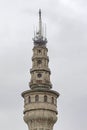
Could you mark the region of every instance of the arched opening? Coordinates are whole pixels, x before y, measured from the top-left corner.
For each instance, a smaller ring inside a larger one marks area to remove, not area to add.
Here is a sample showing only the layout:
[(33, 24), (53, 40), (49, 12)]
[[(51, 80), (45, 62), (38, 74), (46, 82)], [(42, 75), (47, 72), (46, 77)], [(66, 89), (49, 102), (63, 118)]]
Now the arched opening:
[(37, 94), (35, 97), (35, 102), (38, 102), (39, 100), (39, 96)]
[(31, 97), (29, 95), (28, 102), (31, 103)]
[(52, 102), (54, 105), (54, 97), (52, 97)]
[(47, 96), (45, 94), (44, 98), (44, 102), (47, 102)]

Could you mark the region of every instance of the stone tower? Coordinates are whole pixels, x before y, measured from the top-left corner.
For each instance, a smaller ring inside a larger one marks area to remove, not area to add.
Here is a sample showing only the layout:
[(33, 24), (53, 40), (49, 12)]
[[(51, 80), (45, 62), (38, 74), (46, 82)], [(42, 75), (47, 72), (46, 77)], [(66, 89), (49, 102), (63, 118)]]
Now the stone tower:
[(24, 121), (27, 123), (29, 130), (53, 130), (53, 127), (55, 123), (57, 120), (57, 113), (58, 115), (57, 108), (57, 98), (59, 97), (59, 93), (55, 91), (51, 90), (52, 86), (50, 79), (50, 76), (51, 72), (48, 65), (49, 61), (49, 58), (47, 54), (48, 50), (46, 46), (47, 40), (43, 33), (42, 26), (41, 14), (41, 10), (39, 10), (39, 29), (35, 34), (33, 39), (34, 45), (33, 50), (32, 63), (32, 67), (30, 70), (31, 78), (29, 84), (30, 90), (24, 91), (22, 94), (23, 99), (24, 97)]

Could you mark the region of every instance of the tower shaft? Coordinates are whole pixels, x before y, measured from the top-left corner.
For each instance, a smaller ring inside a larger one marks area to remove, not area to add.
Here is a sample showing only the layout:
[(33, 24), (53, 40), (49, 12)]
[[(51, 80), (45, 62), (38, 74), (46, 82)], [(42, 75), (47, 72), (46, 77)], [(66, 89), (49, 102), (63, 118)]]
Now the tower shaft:
[(57, 120), (57, 108), (56, 110), (57, 101), (58, 93), (54, 91), (50, 90), (51, 91), (47, 90), (49, 91), (43, 90), (37, 90), (33, 91), (32, 89), (32, 91), (28, 90), (29, 91), (24, 91), (26, 92), (22, 93), (22, 97), (23, 96), (25, 100), (24, 111), (24, 121), (27, 123), (29, 130), (53, 130), (53, 127), (55, 123)]

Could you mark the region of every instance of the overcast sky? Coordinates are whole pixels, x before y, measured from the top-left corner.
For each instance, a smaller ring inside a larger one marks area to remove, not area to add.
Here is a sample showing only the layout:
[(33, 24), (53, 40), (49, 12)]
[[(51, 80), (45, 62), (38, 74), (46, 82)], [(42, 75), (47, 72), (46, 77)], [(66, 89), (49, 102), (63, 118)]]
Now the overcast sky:
[(47, 37), (48, 41), (47, 46), (49, 51), (48, 54), (50, 58), (50, 63), (49, 65), (52, 73), (51, 77), (51, 81), (53, 85), (53, 89), (59, 92), (60, 96), (58, 100), (58, 105), (59, 119), (55, 125), (54, 130), (87, 130), (87, 0), (0, 0), (0, 90), (0, 129), (3, 130), (28, 130), (27, 126), (23, 120), (23, 98), (21, 97), (21, 93), (26, 90), (29, 89), (28, 84), (30, 80), (30, 75), (29, 71), (31, 67), (31, 61), (33, 44), (32, 39), (33, 38), (34, 26), (38, 26), (38, 9), (41, 8), (42, 10), (42, 15), (43, 23), (46, 23), (47, 29)]

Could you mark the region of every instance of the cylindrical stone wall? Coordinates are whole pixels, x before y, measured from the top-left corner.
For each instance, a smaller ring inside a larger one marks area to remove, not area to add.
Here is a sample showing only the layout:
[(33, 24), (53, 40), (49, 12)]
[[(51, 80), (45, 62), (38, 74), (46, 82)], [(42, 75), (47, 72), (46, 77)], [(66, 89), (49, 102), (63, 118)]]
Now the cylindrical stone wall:
[(56, 92), (51, 90), (46, 91), (44, 90), (41, 91), (41, 90), (34, 91), (30, 90), (23, 92), (22, 95), (24, 99), (24, 121), (27, 123), (29, 130), (52, 130), (53, 128), (53, 126), (57, 120), (57, 98), (59, 95), (60, 94)]

